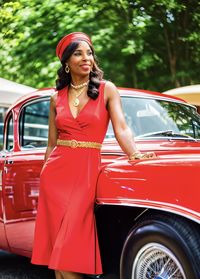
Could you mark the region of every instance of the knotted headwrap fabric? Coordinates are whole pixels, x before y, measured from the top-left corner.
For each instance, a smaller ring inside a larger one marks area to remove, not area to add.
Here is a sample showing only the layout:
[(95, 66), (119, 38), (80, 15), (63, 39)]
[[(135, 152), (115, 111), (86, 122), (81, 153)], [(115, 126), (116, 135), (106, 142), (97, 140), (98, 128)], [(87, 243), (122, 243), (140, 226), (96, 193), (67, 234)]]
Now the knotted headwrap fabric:
[(73, 32), (63, 37), (59, 42), (56, 48), (56, 54), (59, 58), (61, 60), (63, 53), (67, 46), (74, 41), (79, 40), (83, 40), (87, 42), (88, 44), (92, 46), (92, 44), (91, 40), (88, 35), (84, 34), (86, 33), (78, 32)]

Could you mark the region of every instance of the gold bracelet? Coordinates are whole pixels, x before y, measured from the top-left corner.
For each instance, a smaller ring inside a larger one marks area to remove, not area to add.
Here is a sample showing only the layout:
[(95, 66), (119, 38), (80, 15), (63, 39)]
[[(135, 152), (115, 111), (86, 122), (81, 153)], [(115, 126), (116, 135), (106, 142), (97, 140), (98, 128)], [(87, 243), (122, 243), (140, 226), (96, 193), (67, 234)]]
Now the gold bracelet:
[(143, 155), (140, 151), (137, 151), (135, 152), (129, 156), (129, 160), (131, 161), (132, 160), (140, 159), (144, 156)]

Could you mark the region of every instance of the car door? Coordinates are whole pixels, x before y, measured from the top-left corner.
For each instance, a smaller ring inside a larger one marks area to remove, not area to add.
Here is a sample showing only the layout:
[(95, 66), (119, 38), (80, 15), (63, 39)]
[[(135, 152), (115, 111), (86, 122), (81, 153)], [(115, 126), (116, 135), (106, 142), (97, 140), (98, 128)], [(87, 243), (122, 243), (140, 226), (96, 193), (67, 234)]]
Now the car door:
[(5, 162), (7, 158), (8, 156), (9, 158), (8, 146), (10, 149), (10, 151), (13, 147), (14, 142), (13, 135), (13, 115), (12, 110), (8, 115), (5, 127), (7, 132), (6, 133), (7, 149), (4, 148), (3, 141), (3, 126), (2, 124), (1, 135), (1, 142), (0, 149), (1, 147), (0, 156), (0, 248), (4, 250), (9, 250), (9, 247), (5, 231), (5, 194), (4, 181), (6, 169), (5, 166)]
[(44, 162), (44, 154), (46, 149), (48, 134), (49, 97), (44, 97), (28, 101), (14, 111), (14, 145), (13, 149), (8, 142), (7, 147), (9, 155), (6, 159), (4, 169), (4, 181), (5, 197), (4, 201), (5, 205), (5, 229), (8, 241), (11, 251), (26, 255), (30, 253), (32, 249), (33, 238), (34, 234), (35, 216), (36, 218), (39, 189), (40, 172)]

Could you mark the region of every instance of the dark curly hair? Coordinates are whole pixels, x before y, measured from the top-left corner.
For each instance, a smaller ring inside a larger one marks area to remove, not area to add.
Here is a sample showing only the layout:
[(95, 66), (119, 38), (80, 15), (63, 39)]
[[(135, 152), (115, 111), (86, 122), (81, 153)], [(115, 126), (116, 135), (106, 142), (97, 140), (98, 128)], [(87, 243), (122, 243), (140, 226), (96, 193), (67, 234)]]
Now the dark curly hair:
[[(70, 57), (75, 51), (78, 47), (81, 40), (72, 42), (64, 51), (62, 56), (61, 63), (62, 65), (57, 72), (58, 76), (58, 78), (56, 81), (56, 90), (60, 90), (69, 85), (71, 81), (71, 76), (70, 72), (68, 73), (65, 72), (66, 63)], [(87, 94), (90, 98), (95, 99), (98, 97), (99, 93), (98, 89), (100, 84), (100, 80), (102, 80), (103, 76), (103, 71), (99, 69), (98, 65), (97, 64), (97, 59), (95, 55), (94, 50), (92, 46), (90, 46), (94, 59), (94, 63), (92, 71), (90, 72), (88, 90)]]

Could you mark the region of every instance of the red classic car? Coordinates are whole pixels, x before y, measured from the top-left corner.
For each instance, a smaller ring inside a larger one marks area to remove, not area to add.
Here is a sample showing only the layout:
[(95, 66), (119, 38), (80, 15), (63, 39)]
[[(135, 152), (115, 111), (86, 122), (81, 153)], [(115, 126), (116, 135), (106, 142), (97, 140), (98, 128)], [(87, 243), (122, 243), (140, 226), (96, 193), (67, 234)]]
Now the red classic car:
[[(195, 279), (200, 279), (200, 149), (200, 116), (194, 107), (177, 98), (153, 92), (119, 88), (125, 115), (128, 125), (133, 131), (138, 149), (142, 151), (155, 151), (157, 158), (144, 160), (135, 160), (131, 165), (115, 140), (113, 131), (110, 124), (102, 149), (102, 167), (98, 179), (95, 211), (104, 271), (108, 273), (118, 271), (122, 279), (154, 279), (158, 278)], [(39, 176), (44, 160), (44, 155), (47, 143), (48, 127), (49, 97), (54, 92), (53, 88), (37, 91), (19, 99), (9, 110), (5, 118), (4, 137), (4, 145), (0, 155), (1, 187), (0, 196), (1, 200), (0, 213), (1, 220), (0, 227), (0, 248), (15, 253), (31, 257), (33, 237), (39, 190)]]

